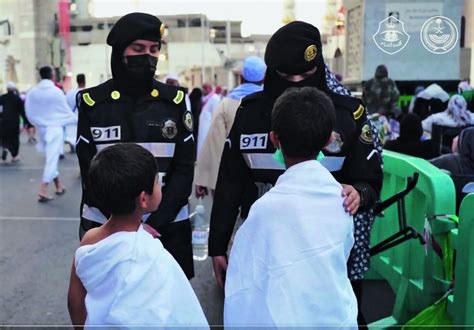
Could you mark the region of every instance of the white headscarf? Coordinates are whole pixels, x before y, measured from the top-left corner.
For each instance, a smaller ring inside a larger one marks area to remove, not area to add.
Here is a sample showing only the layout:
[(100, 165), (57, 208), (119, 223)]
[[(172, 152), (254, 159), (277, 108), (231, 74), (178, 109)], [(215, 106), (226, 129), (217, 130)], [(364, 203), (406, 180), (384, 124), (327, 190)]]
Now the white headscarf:
[(450, 99), (448, 105), (447, 111), (458, 126), (465, 126), (470, 125), (472, 121), (472, 117), (471, 113), (467, 109), (467, 103), (463, 96), (459, 95), (453, 95)]

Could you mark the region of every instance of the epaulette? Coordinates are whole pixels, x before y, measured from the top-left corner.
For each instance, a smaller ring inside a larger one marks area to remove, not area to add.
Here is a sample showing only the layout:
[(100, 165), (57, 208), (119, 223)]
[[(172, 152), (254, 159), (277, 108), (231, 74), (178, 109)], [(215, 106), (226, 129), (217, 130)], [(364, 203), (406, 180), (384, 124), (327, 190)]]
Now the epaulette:
[(110, 97), (116, 96), (118, 92), (113, 90), (113, 80), (109, 80), (97, 86), (81, 90), (78, 94), (77, 104), (80, 105), (84, 104), (89, 107), (93, 107), (97, 102), (101, 102)]
[(172, 103), (179, 105), (185, 102), (186, 93), (184, 88), (165, 84), (155, 80), (153, 84), (153, 88), (150, 93), (152, 97), (158, 97), (162, 99), (166, 100)]
[(352, 113), (352, 117), (356, 120), (360, 119), (365, 113), (365, 108), (361, 100), (350, 96), (342, 95), (334, 93), (328, 93), (336, 109), (343, 109), (347, 111)]

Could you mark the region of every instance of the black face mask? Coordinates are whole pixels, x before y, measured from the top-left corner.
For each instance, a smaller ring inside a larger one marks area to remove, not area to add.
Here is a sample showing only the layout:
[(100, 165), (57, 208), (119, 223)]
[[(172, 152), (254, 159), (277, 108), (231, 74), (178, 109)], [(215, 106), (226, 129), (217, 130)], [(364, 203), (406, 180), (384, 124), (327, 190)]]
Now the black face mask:
[(147, 54), (143, 55), (126, 56), (124, 57), (125, 61), (124, 65), (127, 72), (128, 78), (134, 82), (143, 82), (141, 81), (149, 82), (153, 79), (156, 69), (158, 58)]
[(267, 71), (265, 76), (264, 87), (265, 92), (272, 96), (272, 98), (278, 98), (287, 88), (315, 87), (326, 92), (327, 86), (325, 82), (325, 78), (324, 67), (321, 75), (320, 71), (318, 67), (318, 70), (312, 75), (303, 80), (296, 82), (289, 81), (279, 75), (274, 71)]

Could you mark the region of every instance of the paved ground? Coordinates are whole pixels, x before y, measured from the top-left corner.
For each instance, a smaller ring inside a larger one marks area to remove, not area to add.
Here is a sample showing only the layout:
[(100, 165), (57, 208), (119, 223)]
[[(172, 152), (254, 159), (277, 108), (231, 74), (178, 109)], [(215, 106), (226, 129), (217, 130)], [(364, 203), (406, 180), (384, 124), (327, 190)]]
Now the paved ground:
[[(66, 155), (66, 159), (60, 162), (60, 176), (67, 188), (66, 194), (47, 204), (38, 203), (36, 195), (41, 178), (43, 161), (40, 154), (22, 138), (20, 154), (23, 160), (18, 164), (0, 164), (0, 325), (69, 325), (69, 319), (66, 304), (66, 297), (72, 258), (78, 243), (78, 213), (80, 197), (80, 185), (79, 172), (75, 155)], [(196, 276), (192, 283), (210, 324), (222, 324), (222, 312), (223, 294), (216, 286), (212, 273), (210, 260), (195, 262)], [(393, 298), (386, 284), (379, 282), (371, 282), (366, 285), (366, 298), (364, 303), (367, 319), (373, 321), (389, 314)]]

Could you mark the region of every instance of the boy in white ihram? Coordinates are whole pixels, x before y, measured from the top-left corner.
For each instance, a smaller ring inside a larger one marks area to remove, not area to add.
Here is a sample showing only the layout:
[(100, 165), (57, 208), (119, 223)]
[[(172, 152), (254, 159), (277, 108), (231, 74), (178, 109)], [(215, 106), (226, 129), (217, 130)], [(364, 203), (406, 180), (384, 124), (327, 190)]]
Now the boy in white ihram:
[(276, 147), (281, 150), (287, 170), (279, 178), (275, 186), (251, 207), (248, 217), (237, 233), (232, 247), (225, 285), (225, 298), (224, 321), (226, 326), (238, 325), (245, 326), (332, 326), (357, 328), (357, 302), (348, 277), (346, 264), (353, 244), (353, 218), (343, 209), (342, 187), (324, 166), (315, 160), (320, 151), (329, 143), (335, 122), (335, 112), (331, 100), (316, 88), (306, 87), (299, 89), (291, 88), (284, 92), (275, 103), (272, 113), (272, 131), (269, 138)]
[(161, 202), (161, 189), (158, 182), (158, 167), (152, 154), (141, 146), (131, 143), (124, 143), (107, 147), (96, 155), (91, 162), (86, 186), (92, 193), (102, 208), (112, 215), (102, 226), (88, 230), (82, 239), (81, 245), (77, 250), (72, 268), (68, 299), (68, 307), (73, 325), (83, 326), (108, 325), (133, 327), (148, 326), (164, 328), (178, 326), (208, 328), (208, 324), (194, 291), (179, 265), (164, 248), (161, 242), (146, 231), (141, 223), (143, 214), (155, 211)]

